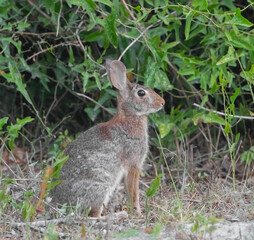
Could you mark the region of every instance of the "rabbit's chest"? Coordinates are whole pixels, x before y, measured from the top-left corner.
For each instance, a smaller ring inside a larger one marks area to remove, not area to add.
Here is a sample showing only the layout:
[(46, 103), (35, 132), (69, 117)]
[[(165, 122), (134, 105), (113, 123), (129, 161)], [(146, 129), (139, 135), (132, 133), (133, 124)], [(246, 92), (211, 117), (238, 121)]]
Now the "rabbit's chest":
[(123, 138), (123, 142), (124, 142), (121, 148), (120, 150), (119, 148), (118, 156), (122, 163), (130, 165), (139, 165), (141, 166), (147, 155), (148, 149), (148, 137), (146, 136), (142, 136), (144, 137), (137, 138), (127, 137)]

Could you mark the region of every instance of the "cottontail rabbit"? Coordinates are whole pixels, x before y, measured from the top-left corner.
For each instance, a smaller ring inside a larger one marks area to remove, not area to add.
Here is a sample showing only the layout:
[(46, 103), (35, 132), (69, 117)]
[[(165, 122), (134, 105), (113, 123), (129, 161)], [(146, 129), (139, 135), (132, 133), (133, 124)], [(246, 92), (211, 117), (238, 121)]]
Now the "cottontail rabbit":
[(148, 151), (148, 146), (147, 115), (159, 111), (165, 103), (163, 99), (151, 89), (134, 83), (130, 83), (126, 76), (126, 68), (122, 62), (116, 60), (114, 61), (107, 61), (106, 66), (108, 76), (112, 84), (118, 91), (118, 112), (112, 119), (107, 122), (98, 124), (85, 132), (67, 146), (66, 153), (70, 157), (61, 169), (60, 179), (64, 180), (52, 190), (52, 199), (54, 203), (68, 203), (74, 206), (78, 201), (85, 210), (91, 207), (90, 216), (99, 217), (101, 214), (104, 203), (106, 205), (120, 181), (124, 177), (128, 194), (132, 202), (135, 213), (139, 214), (141, 213), (139, 201), (139, 182), (140, 172)]

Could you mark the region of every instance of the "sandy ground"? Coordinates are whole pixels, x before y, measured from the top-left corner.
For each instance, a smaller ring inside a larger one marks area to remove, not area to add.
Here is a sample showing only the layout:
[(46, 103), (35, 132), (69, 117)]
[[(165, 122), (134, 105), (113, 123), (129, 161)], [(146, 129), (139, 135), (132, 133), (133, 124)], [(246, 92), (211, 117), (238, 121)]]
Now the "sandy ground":
[(114, 240), (118, 239), (141, 240), (148, 240), (152, 239), (165, 240), (173, 240), (177, 239), (182, 240), (204, 239), (211, 240), (254, 240), (254, 221), (246, 222), (234, 222), (224, 221), (214, 225), (215, 229), (210, 233), (206, 232), (200, 233), (194, 233), (190, 231), (192, 224), (187, 224), (184, 226), (179, 226), (179, 229), (168, 226), (163, 227), (163, 228), (159, 235), (155, 236), (154, 234), (147, 234), (143, 232), (145, 231), (133, 232), (134, 233), (129, 232), (129, 235), (133, 234), (133, 236), (127, 236), (119, 235), (115, 237), (111, 238), (110, 237), (107, 239), (114, 239)]

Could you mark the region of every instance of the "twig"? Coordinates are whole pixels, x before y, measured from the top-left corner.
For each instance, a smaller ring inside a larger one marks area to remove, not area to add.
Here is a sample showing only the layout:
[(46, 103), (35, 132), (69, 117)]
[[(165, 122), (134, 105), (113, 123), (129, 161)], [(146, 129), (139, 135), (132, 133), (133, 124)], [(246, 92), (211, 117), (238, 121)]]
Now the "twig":
[(128, 12), (132, 19), (132, 20), (136, 21), (136, 24), (139, 30), (142, 31), (143, 31), (143, 29), (142, 25), (138, 22), (137, 21), (136, 17), (134, 16), (132, 12), (129, 8), (126, 2), (124, 1), (126, 0), (121, 0), (125, 8)]
[(118, 57), (119, 62), (123, 56), (129, 48), (135, 44), (146, 32), (146, 31), (152, 27), (154, 25), (151, 25), (149, 26), (142, 32), (141, 33), (132, 43), (131, 41), (131, 45), (130, 43), (121, 54), (119, 58)]
[[(17, 179), (18, 177), (8, 164), (6, 163), (4, 158), (2, 156), (1, 159), (6, 166), (12, 173)], [(2, 148), (6, 147), (6, 149), (7, 149), (6, 145), (3, 139), (1, 137), (0, 139), (2, 142)]]
[(189, 155), (189, 173), (192, 179), (194, 178), (194, 163), (193, 148), (193, 144), (190, 145), (189, 153), (190, 157)]
[(48, 117), (48, 116), (55, 105), (55, 104), (57, 100), (57, 96), (55, 95), (57, 95), (57, 91), (59, 84), (59, 82), (58, 82), (55, 88), (54, 93), (54, 99), (51, 105), (50, 106), (48, 111), (45, 117), (45, 123), (46, 121)]
[(248, 135), (250, 146), (253, 146), (252, 140), (250, 132), (250, 127), (248, 130)]
[(201, 124), (200, 123), (200, 128), (199, 129), (206, 141), (207, 142), (209, 142), (209, 140), (205, 133), (205, 131), (207, 128), (204, 129), (203, 125)]
[(79, 24), (75, 34), (79, 43), (79, 44), (82, 49), (86, 54), (90, 61), (91, 61), (98, 66), (104, 69), (106, 68), (102, 65), (101, 65), (92, 59), (88, 53), (85, 49), (85, 48), (80, 38), (79, 34), (79, 30), (81, 27), (83, 23), (83, 22), (82, 20)]
[(45, 122), (46, 122), (49, 115), (52, 110), (53, 109), (54, 109), (65, 96), (68, 92), (66, 90), (59, 98), (58, 100), (57, 97), (57, 91), (59, 84), (59, 82), (58, 82), (55, 89), (54, 94), (54, 99), (51, 105), (50, 106), (50, 107), (45, 117)]
[(179, 163), (181, 166), (183, 165), (182, 160), (181, 152), (179, 142), (177, 137), (177, 133), (175, 128), (173, 128), (174, 139), (175, 141), (177, 151), (177, 155)]
[(91, 101), (99, 106), (106, 111), (112, 115), (113, 115), (111, 112), (98, 102), (88, 96), (84, 94), (78, 93), (76, 93), (77, 95), (85, 98)]
[(30, 0), (27, 0), (29, 4), (33, 7), (42, 15), (48, 19), (55, 25), (57, 25), (57, 23), (49, 16), (45, 13), (38, 7)]
[(219, 130), (216, 143), (215, 147), (215, 151), (219, 150), (218, 149), (220, 138), (222, 130), (220, 127)]
[(199, 132), (197, 133), (196, 133), (194, 137), (193, 137), (189, 140), (188, 141), (187, 145), (189, 145), (195, 140), (198, 138), (199, 138), (199, 136), (203, 133)]
[(122, 0), (122, 2), (125, 8), (128, 12), (132, 19), (132, 20), (136, 21), (136, 18), (135, 17), (129, 8), (125, 1), (126, 0)]
[(60, 10), (58, 16), (57, 28), (56, 37), (58, 36), (60, 27), (60, 20), (62, 12), (62, 7), (63, 3), (62, 0), (60, 0), (60, 6), (61, 4)]
[(194, 103), (193, 106), (198, 107), (201, 109), (211, 112), (216, 113), (219, 115), (230, 117), (243, 119), (254, 120), (254, 117), (247, 116), (235, 115), (229, 114), (225, 114), (225, 113), (214, 110), (208, 109), (199, 105), (199, 104)]
[(1, 30), (0, 33), (7, 34), (14, 34), (25, 35), (32, 36), (41, 37), (45, 36), (56, 35), (56, 32), (52, 32), (38, 33), (27, 32), (21, 31), (15, 31)]
[(52, 49), (54, 49), (61, 46), (69, 46), (71, 45), (78, 46), (80, 45), (74, 42), (68, 42), (66, 43), (61, 43), (54, 46), (50, 47), (46, 49), (44, 49), (34, 54), (26, 59), (25, 61), (28, 61), (39, 55), (48, 51)]

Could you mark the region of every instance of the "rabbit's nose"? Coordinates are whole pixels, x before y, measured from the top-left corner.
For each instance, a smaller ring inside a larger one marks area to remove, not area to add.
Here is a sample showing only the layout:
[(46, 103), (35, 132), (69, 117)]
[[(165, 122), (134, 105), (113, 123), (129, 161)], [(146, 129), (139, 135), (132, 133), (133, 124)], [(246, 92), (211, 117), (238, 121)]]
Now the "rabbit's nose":
[(162, 97), (161, 99), (161, 106), (163, 107), (165, 103), (165, 101)]

